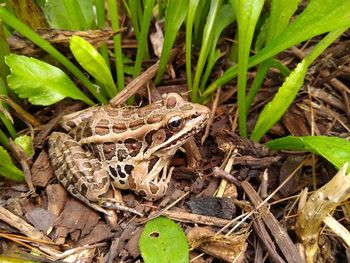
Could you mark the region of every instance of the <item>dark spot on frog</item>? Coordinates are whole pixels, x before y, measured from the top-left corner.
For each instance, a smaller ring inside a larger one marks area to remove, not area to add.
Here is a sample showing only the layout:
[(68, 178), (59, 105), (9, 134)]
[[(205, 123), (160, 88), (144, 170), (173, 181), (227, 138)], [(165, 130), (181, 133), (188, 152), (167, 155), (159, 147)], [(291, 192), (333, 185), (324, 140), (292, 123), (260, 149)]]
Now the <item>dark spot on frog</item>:
[(88, 189), (86, 185), (84, 184), (82, 184), (81, 187), (81, 192), (80, 190), (81, 195), (86, 196)]
[(131, 173), (134, 168), (132, 165), (126, 164), (124, 167), (125, 172), (129, 175), (131, 174)]
[(102, 119), (98, 121), (95, 127), (95, 132), (96, 134), (101, 136), (102, 135), (107, 135), (109, 133), (109, 129), (108, 124), (109, 126), (109, 121), (106, 119)]
[(72, 121), (68, 121), (64, 124), (70, 128), (73, 128), (77, 125)]
[(104, 155), (106, 160), (110, 160), (115, 156), (116, 152), (116, 147), (115, 143), (111, 142), (108, 142), (103, 144), (103, 149)]

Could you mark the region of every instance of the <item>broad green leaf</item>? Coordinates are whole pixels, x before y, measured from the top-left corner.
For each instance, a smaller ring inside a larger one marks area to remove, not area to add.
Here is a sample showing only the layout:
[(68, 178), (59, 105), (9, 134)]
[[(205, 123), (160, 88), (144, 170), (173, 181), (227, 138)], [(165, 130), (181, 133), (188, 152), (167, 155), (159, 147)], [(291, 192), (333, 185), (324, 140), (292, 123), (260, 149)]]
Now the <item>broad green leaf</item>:
[(105, 60), (97, 50), (88, 42), (79, 36), (73, 35), (70, 40), (70, 48), (75, 58), (82, 67), (91, 75), (98, 81), (104, 85), (107, 93), (110, 98), (114, 97), (116, 95), (117, 91), (112, 75), (108, 66)]
[(175, 41), (177, 33), (179, 30), (186, 16), (188, 7), (189, 0), (179, 0), (177, 1), (168, 1), (166, 10), (165, 19), (165, 33), (163, 47), (160, 59), (159, 66), (155, 81), (158, 85), (162, 78), (167, 65), (170, 54), (171, 49)]
[(1, 146), (0, 147), (0, 161), (1, 159), (0, 166), (0, 175), (4, 176), (5, 178), (19, 182), (23, 182), (24, 180), (24, 176), (23, 172), (19, 169), (13, 164), (11, 159), (7, 151)]
[(241, 137), (246, 137), (247, 135), (246, 118), (247, 120), (246, 92), (247, 76), (249, 56), (253, 37), (256, 24), (261, 13), (264, 2), (263, 0), (231, 0), (232, 5), (236, 12), (238, 27), (238, 71), (238, 80), (237, 97), (238, 101), (239, 123), (239, 129)]
[(181, 229), (176, 223), (169, 219), (165, 217), (159, 217), (152, 220), (147, 223), (139, 241), (139, 245), (141, 252), (143, 258), (145, 263), (151, 263), (155, 262), (160, 263), (170, 263), (177, 262), (175, 263), (189, 262), (189, 249), (186, 237), (184, 233)]
[[(288, 26), (276, 37), (255, 55), (250, 58), (248, 67), (250, 68), (256, 65), (290, 47), (315, 36), (341, 28), (350, 26), (350, 0), (310, 0), (309, 3), (303, 12)], [(212, 93), (220, 86), (237, 76), (237, 67), (235, 66), (227, 70), (222, 76), (209, 86), (203, 95), (205, 97)]]
[(300, 88), (303, 84), (305, 75), (308, 68), (315, 59), (338, 37), (347, 29), (345, 28), (341, 28), (327, 34), (301, 62), (297, 66), (292, 73), (288, 76), (283, 84), (279, 89), (277, 93), (274, 97), (272, 101), (267, 104), (262, 111), (255, 126), (251, 136), (251, 140), (257, 141), (275, 124), (286, 111), (290, 105), (294, 100)]
[[(5, 8), (0, 6), (0, 18), (4, 24), (9, 26), (14, 29), (22, 35), (47, 52), (63, 65), (76, 77), (80, 80), (83, 84), (94, 96), (99, 102), (104, 103), (108, 103), (107, 99), (103, 96), (89, 80), (68, 58), (63, 55), (56, 49), (47, 41), (40, 37), (37, 33), (32, 30), (25, 24), (18, 19), (10, 12)], [(90, 100), (85, 102), (91, 106), (95, 103)]]
[(30, 136), (26, 135), (21, 135), (23, 136), (18, 136), (14, 141), (15, 143), (21, 147), (26, 154), (30, 157), (32, 157), (34, 153), (32, 142), (32, 140)]
[[(336, 137), (320, 136), (302, 136), (300, 137), (288, 136), (286, 137), (270, 141), (266, 144), (270, 149), (275, 150), (293, 150), (308, 151), (320, 155), (326, 159), (339, 169), (343, 166), (345, 162), (350, 162), (350, 142), (345, 139), (340, 138)], [(350, 168), (347, 169), (350, 171)]]
[(61, 100), (66, 97), (84, 101), (86, 103), (91, 105), (91, 101), (82, 93), (66, 75), (63, 71), (56, 67), (33, 58), (12, 54), (6, 57), (6, 64), (11, 68), (11, 74), (7, 78), (9, 87), (17, 93), (20, 98), (27, 98), (33, 105), (43, 105), (45, 106), (53, 104)]
[(44, 7), (44, 12), (51, 27), (61, 29), (80, 30), (84, 30), (91, 29), (94, 25), (94, 17), (93, 0), (46, 0)]

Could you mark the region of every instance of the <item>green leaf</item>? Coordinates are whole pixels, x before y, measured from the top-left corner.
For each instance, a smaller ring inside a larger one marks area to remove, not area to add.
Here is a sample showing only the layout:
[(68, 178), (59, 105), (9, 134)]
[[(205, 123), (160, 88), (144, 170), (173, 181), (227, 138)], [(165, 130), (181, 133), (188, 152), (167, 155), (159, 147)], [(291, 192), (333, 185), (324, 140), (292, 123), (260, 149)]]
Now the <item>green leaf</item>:
[(94, 17), (93, 0), (46, 0), (44, 7), (44, 12), (51, 27), (54, 28), (76, 30), (84, 30), (91, 29), (94, 24)]
[(238, 101), (239, 123), (239, 129), (241, 137), (247, 137), (247, 132), (246, 121), (247, 117), (246, 92), (247, 76), (249, 56), (253, 37), (256, 24), (261, 13), (264, 2), (263, 0), (247, 0), (243, 1), (237, 0), (231, 0), (232, 5), (235, 8), (236, 12), (238, 27), (238, 71), (238, 80), (237, 97)]
[(117, 91), (112, 75), (108, 66), (105, 60), (99, 52), (88, 42), (84, 39), (75, 35), (70, 38), (70, 48), (74, 56), (80, 65), (91, 75), (98, 81), (104, 85), (107, 93), (110, 98), (114, 97), (116, 95)]
[(155, 262), (160, 263), (168, 263), (177, 262), (175, 263), (189, 262), (189, 250), (187, 240), (185, 234), (177, 224), (171, 220), (165, 217), (159, 217), (152, 220), (147, 223), (139, 241), (139, 245), (143, 259), (144, 259), (145, 263), (151, 263)]
[(272, 101), (267, 104), (262, 111), (252, 133), (251, 138), (252, 140), (257, 141), (276, 123), (285, 112), (294, 100), (300, 88), (303, 84), (305, 75), (308, 68), (315, 59), (338, 37), (347, 29), (345, 28), (340, 28), (335, 31), (328, 33), (314, 48), (297, 66), (292, 73), (288, 76), (283, 84), (279, 89), (277, 93), (274, 97)]
[(56, 67), (33, 58), (12, 54), (5, 58), (7, 64), (11, 70), (11, 74), (7, 78), (9, 87), (17, 93), (22, 98), (27, 98), (33, 105), (43, 105), (45, 106), (50, 105), (59, 101), (66, 97), (69, 97), (74, 99), (81, 100), (90, 105), (93, 104), (74, 84), (66, 75), (63, 71)]
[[(311, 0), (303, 12), (288, 26), (278, 36), (274, 38), (259, 52), (250, 58), (248, 67), (250, 68), (274, 56), (280, 52), (294, 45), (318, 35), (335, 30), (339, 28), (350, 26), (350, 0)], [(237, 67), (235, 66), (227, 70), (226, 70), (224, 74), (209, 86), (203, 95), (204, 98), (209, 95), (219, 87), (237, 76)]]
[(198, 100), (198, 92), (200, 81), (202, 78), (203, 72), (212, 43), (212, 39), (213, 33), (216, 29), (214, 27), (214, 23), (217, 17), (218, 12), (222, 2), (221, 0), (211, 0), (210, 9), (208, 14), (206, 23), (204, 27), (202, 43), (196, 68), (191, 93), (191, 97), (192, 101), (197, 102)]
[(165, 17), (165, 33), (163, 47), (160, 59), (159, 66), (155, 81), (158, 85), (162, 78), (167, 65), (170, 54), (171, 49), (175, 41), (177, 33), (179, 30), (186, 16), (188, 7), (189, 0), (179, 0), (177, 1), (167, 1), (167, 7)]
[[(343, 166), (345, 162), (350, 162), (350, 142), (345, 139), (340, 138), (336, 137), (320, 136), (302, 136), (300, 137), (288, 136), (286, 137), (270, 141), (266, 144), (270, 149), (275, 150), (293, 150), (308, 151), (320, 155), (326, 159), (339, 169)], [(350, 168), (348, 168), (348, 173), (350, 170)]]
[(142, 18), (141, 29), (140, 35), (138, 41), (138, 45), (135, 63), (135, 67), (133, 75), (133, 79), (137, 77), (140, 74), (141, 70), (141, 65), (144, 55), (147, 54), (147, 41), (148, 33), (150, 28), (150, 24), (152, 17), (152, 13), (154, 6), (154, 4), (155, 0), (145, 0), (144, 3), (144, 13)]
[(32, 140), (30, 136), (26, 135), (21, 135), (23, 136), (18, 136), (14, 141), (15, 143), (21, 147), (26, 154), (30, 157), (32, 157), (34, 153), (32, 142)]
[[(63, 55), (56, 49), (47, 41), (40, 37), (37, 33), (30, 29), (27, 25), (23, 23), (12, 14), (5, 8), (0, 6), (0, 18), (4, 24), (9, 26), (14, 29), (22, 35), (47, 52), (63, 65), (76, 77), (80, 80), (83, 84), (94, 96), (99, 102), (104, 103), (108, 102), (106, 98), (99, 92), (98, 92), (96, 88), (89, 80), (68, 58)], [(86, 103), (91, 106), (95, 104), (90, 100)]]
[(1, 146), (0, 147), (0, 161), (1, 159), (0, 166), (0, 175), (4, 176), (5, 178), (19, 182), (23, 182), (24, 180), (24, 176), (23, 172), (19, 169), (13, 164), (11, 159), (7, 151)]

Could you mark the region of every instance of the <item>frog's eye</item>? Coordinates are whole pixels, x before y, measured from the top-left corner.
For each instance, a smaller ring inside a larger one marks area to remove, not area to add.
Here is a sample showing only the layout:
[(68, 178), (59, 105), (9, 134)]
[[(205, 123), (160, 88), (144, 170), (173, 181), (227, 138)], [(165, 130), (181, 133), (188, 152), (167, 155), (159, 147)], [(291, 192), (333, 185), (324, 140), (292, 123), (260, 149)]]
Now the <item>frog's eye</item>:
[(184, 119), (180, 116), (174, 116), (170, 118), (167, 125), (168, 125), (168, 128), (173, 131), (176, 131), (182, 128), (184, 123)]

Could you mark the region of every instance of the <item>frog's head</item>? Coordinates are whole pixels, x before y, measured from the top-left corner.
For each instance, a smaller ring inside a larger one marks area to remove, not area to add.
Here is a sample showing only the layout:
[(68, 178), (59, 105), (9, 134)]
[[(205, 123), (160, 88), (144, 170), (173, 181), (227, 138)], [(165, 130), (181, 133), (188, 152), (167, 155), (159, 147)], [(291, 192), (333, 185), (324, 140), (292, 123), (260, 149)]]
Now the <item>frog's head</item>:
[(147, 159), (153, 156), (169, 156), (174, 154), (178, 148), (182, 145), (192, 136), (200, 131), (205, 125), (210, 115), (210, 111), (206, 106), (186, 101), (179, 95), (175, 93), (170, 93), (165, 96), (161, 102), (161, 107), (151, 112), (145, 120), (145, 123), (148, 128), (148, 131), (145, 135), (144, 139), (147, 143), (148, 147), (144, 153), (144, 158)]

